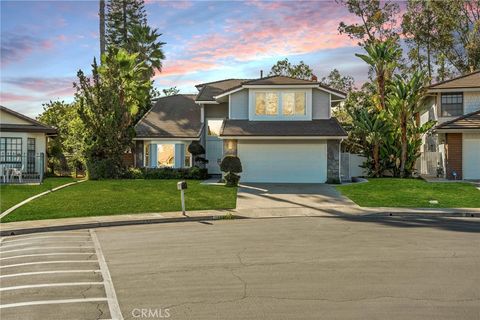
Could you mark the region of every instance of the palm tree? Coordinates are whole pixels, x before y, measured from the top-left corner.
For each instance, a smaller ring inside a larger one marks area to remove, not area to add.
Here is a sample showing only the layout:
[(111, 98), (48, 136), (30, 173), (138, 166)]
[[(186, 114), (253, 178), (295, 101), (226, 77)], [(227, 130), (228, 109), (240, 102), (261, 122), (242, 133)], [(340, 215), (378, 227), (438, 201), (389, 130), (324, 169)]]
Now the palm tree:
[(401, 144), (400, 173), (401, 177), (405, 177), (406, 173), (405, 167), (406, 168), (408, 148), (408, 137), (407, 135), (409, 126), (416, 127), (417, 125), (416, 116), (422, 111), (423, 105), (422, 103), (426, 95), (425, 85), (427, 82), (427, 77), (425, 71), (415, 71), (410, 78), (408, 78), (396, 75), (389, 87), (389, 94), (387, 100), (389, 108), (393, 121), (396, 122), (400, 130)]
[(100, 49), (100, 55), (103, 55), (105, 52), (105, 0), (100, 0), (99, 3), (99, 29)]
[(150, 70), (149, 78), (155, 74), (155, 70), (161, 71), (162, 66), (162, 62), (165, 58), (162, 46), (166, 43), (158, 41), (158, 40), (162, 34), (159, 34), (157, 29), (152, 29), (146, 25), (140, 25), (136, 26), (132, 26), (131, 35), (128, 41), (128, 51), (134, 53), (138, 53), (139, 60), (144, 61), (147, 66)]
[(368, 43), (365, 47), (367, 54), (357, 54), (355, 55), (363, 60), (372, 67), (376, 77), (375, 81), (377, 89), (377, 94), (378, 100), (376, 104), (379, 110), (386, 110), (386, 105), (385, 101), (386, 97), (386, 86), (394, 71), (397, 66), (397, 61), (401, 54), (401, 50), (397, 44), (393, 39), (388, 39), (384, 41), (375, 40)]

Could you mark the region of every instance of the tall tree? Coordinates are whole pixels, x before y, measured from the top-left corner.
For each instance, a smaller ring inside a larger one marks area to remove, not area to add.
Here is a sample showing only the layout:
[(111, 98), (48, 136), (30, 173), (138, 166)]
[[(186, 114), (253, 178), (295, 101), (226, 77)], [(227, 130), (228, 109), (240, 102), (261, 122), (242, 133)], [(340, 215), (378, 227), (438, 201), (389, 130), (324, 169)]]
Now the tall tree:
[(342, 21), (339, 25), (338, 30), (341, 34), (347, 34), (350, 38), (358, 40), (360, 45), (364, 45), (369, 42), (376, 40), (380, 40), (382, 41), (392, 37), (397, 36), (397, 22), (396, 18), (400, 11), (399, 6), (397, 3), (389, 1), (371, 0), (335, 0), (339, 3), (345, 6), (349, 12), (361, 19), (359, 23), (348, 24)]
[(356, 88), (355, 87), (354, 85), (355, 81), (353, 77), (348, 75), (346, 76), (341, 75), (338, 69), (333, 69), (329, 74), (327, 77), (323, 77), (320, 82), (321, 82), (326, 85), (333, 88), (347, 93), (352, 91)]
[(134, 26), (143, 26), (147, 24), (147, 19), (143, 0), (109, 0), (107, 6), (107, 25), (106, 33), (107, 45), (117, 47), (126, 48), (130, 32)]
[(118, 178), (123, 170), (123, 154), (131, 144), (133, 133), (132, 125), (135, 117), (141, 107), (149, 97), (149, 93), (152, 83), (144, 78), (146, 68), (143, 62), (137, 63), (137, 54), (130, 54), (123, 49), (109, 48), (106, 54), (102, 56), (102, 63), (99, 67), (94, 59), (92, 67), (92, 78), (87, 78), (81, 69), (77, 75), (79, 80), (74, 85), (77, 90), (76, 97), (79, 104), (79, 114), (88, 131), (85, 136), (85, 152), (88, 174), (91, 179), (106, 178)]
[(376, 95), (376, 105), (379, 110), (386, 110), (386, 87), (389, 80), (392, 77), (393, 73), (398, 65), (398, 61), (402, 53), (400, 48), (394, 39), (388, 39), (384, 41), (375, 41), (368, 43), (365, 47), (366, 54), (357, 54), (355, 55), (365, 61), (373, 70), (375, 74), (375, 83), (377, 90)]
[(100, 56), (104, 54), (105, 52), (106, 45), (105, 40), (105, 0), (99, 0), (99, 29), (100, 49)]
[(313, 72), (312, 68), (308, 65), (301, 61), (297, 64), (292, 65), (288, 60), (288, 57), (283, 60), (279, 60), (274, 66), (273, 65), (269, 74), (271, 76), (285, 76), (302, 79), (309, 80), (313, 77)]
[(180, 90), (175, 86), (173, 87), (171, 87), (167, 89), (163, 89), (162, 91), (165, 96), (170, 96), (179, 94)]

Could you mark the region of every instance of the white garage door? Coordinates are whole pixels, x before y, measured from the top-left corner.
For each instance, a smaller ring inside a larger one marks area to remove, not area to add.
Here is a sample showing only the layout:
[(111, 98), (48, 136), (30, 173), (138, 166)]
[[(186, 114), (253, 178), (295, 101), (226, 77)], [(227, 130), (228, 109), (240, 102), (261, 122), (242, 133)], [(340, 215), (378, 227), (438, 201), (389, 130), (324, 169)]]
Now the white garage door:
[(242, 163), (243, 169), (241, 182), (267, 182), (290, 183), (322, 183), (326, 182), (327, 168), (327, 153), (326, 142), (310, 143), (281, 143), (274, 141), (269, 142), (239, 141), (238, 146), (238, 155)]
[(469, 134), (463, 133), (463, 173), (464, 179), (480, 179), (480, 134)]

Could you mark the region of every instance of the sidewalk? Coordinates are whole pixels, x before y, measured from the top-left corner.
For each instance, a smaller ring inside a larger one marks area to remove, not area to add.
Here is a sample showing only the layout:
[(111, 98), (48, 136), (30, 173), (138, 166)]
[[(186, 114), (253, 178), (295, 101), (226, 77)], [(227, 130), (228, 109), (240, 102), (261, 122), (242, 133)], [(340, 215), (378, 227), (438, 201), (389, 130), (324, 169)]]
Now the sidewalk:
[(0, 224), (0, 235), (5, 236), (41, 232), (117, 226), (162, 223), (217, 220), (222, 219), (230, 213), (237, 218), (252, 218), (308, 217), (313, 216), (322, 217), (357, 216), (413, 216), (470, 217), (480, 217), (480, 208), (439, 209), (391, 208), (367, 208), (345, 205), (347, 206), (330, 206), (322, 208), (289, 208), (216, 210), (190, 211), (184, 216), (179, 212), (171, 212), (136, 214), (56, 219), (13, 222)]

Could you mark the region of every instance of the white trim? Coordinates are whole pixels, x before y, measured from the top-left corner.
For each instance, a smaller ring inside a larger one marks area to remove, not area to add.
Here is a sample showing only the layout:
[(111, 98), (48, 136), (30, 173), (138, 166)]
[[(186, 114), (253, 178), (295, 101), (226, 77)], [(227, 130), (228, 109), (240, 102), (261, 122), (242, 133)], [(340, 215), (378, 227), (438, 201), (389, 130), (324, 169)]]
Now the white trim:
[(480, 92), (480, 87), (478, 88), (458, 88), (440, 89), (430, 89), (426, 92), (428, 93), (432, 93), (453, 92), (476, 92), (474, 91)]
[(204, 123), (205, 113), (204, 105), (202, 103), (201, 108), (201, 116), (200, 114), (201, 119), (200, 119), (202, 124)]
[(347, 138), (347, 136), (220, 136), (219, 138), (223, 140), (229, 139), (244, 140), (328, 140), (328, 139), (332, 140), (343, 139)]
[(105, 292), (108, 299), (108, 304), (110, 312), (111, 318), (117, 320), (124, 320), (119, 305), (109, 270), (106, 262), (99, 242), (95, 231), (91, 229), (89, 231), (97, 253), (98, 261), (104, 282), (105, 286)]
[(332, 118), (331, 117), (331, 115), (332, 103), (331, 94), (329, 94), (329, 104), (328, 115), (328, 119)]
[(0, 288), (0, 292), (7, 291), (26, 289), (35, 288), (56, 287), (71, 286), (84, 286), (89, 285), (87, 286), (98, 285), (102, 285), (105, 283), (101, 282), (72, 282), (68, 283), (52, 283), (44, 284), (24, 285), (18, 286), (4, 287)]
[(228, 118), (231, 119), (231, 95), (228, 95)]
[(321, 90), (334, 95), (339, 97), (343, 97), (343, 99), (337, 101), (343, 101), (346, 97), (346, 95), (333, 91), (327, 89), (320, 86), (317, 88), (315, 88)]
[(200, 104), (219, 104), (219, 102), (215, 101), (195, 101), (195, 103)]
[(0, 305), (0, 309), (4, 309), (18, 307), (37, 305), (61, 304), (70, 303), (92, 302), (94, 302), (108, 301), (108, 299), (106, 298), (81, 298), (79, 299), (75, 299), (53, 300), (31, 301), (16, 303), (15, 303)]
[(478, 129), (443, 129), (439, 128), (441, 129), (435, 129), (434, 131), (438, 133), (478, 133), (480, 132), (480, 128)]
[(216, 99), (229, 95), (242, 90), (244, 89), (255, 88), (266, 88), (264, 89), (281, 88), (297, 89), (306, 88), (312, 88), (321, 90), (331, 94), (333, 94), (340, 97), (346, 98), (346, 95), (335, 92), (325, 88), (317, 84), (311, 85), (305, 84), (299, 85), (286, 84), (284, 85), (243, 85), (239, 88), (238, 88), (224, 92), (217, 96), (212, 97)]
[(217, 96), (213, 96), (214, 99), (218, 99), (223, 97), (227, 95), (231, 95), (231, 94), (235, 93), (244, 89), (243, 85), (242, 87), (227, 91)]

